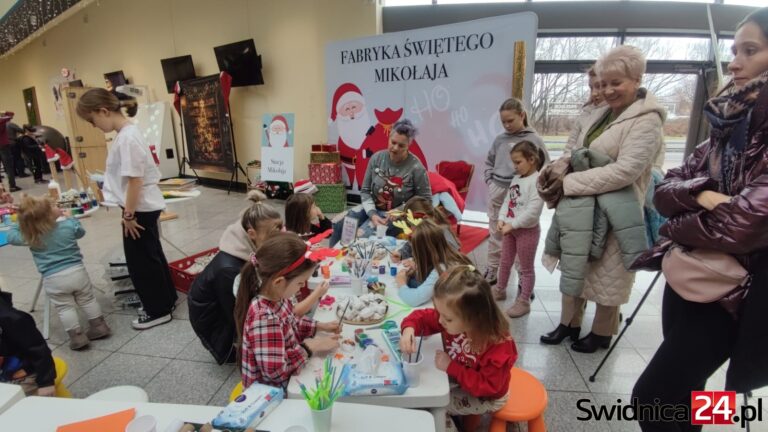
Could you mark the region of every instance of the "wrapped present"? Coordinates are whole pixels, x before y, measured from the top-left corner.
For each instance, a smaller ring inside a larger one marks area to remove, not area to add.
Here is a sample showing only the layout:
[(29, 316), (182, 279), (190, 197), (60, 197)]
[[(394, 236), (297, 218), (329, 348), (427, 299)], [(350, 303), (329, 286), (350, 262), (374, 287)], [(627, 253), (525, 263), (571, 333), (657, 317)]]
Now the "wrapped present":
[(346, 208), (346, 190), (343, 183), (339, 183), (337, 184), (316, 184), (318, 191), (314, 196), (315, 202), (320, 209), (324, 212), (333, 213), (338, 213), (344, 211)]
[(334, 144), (315, 144), (311, 146), (311, 151), (314, 152), (338, 152), (338, 146)]
[(340, 152), (316, 152), (312, 151), (310, 155), (310, 163), (340, 163), (341, 159), (340, 158)]
[(309, 176), (311, 181), (316, 184), (335, 184), (342, 183), (341, 172), (341, 165), (338, 163), (309, 163)]

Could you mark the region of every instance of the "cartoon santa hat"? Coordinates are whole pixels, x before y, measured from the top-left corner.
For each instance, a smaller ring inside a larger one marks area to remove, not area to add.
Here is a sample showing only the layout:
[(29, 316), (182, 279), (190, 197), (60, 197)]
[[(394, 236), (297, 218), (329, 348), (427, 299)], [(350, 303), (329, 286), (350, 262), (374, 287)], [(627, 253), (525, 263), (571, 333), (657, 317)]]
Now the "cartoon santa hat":
[(278, 115), (274, 117), (273, 117), (272, 121), (269, 126), (271, 126), (278, 122), (283, 124), (287, 134), (291, 132), (288, 125), (287, 119), (282, 115)]
[(62, 169), (71, 169), (74, 165), (74, 160), (67, 152), (60, 148), (56, 148), (56, 154), (59, 159), (60, 163)]
[(59, 155), (47, 144), (44, 145), (44, 150), (47, 161), (48, 162), (55, 162), (59, 160)]
[(294, 185), (294, 193), (299, 193), (314, 194), (318, 192), (317, 188), (310, 180), (306, 179), (298, 180)]
[(331, 121), (336, 121), (338, 110), (341, 106), (349, 102), (356, 101), (364, 104), (365, 102), (360, 89), (354, 83), (344, 83), (338, 87), (334, 94), (331, 107)]
[(389, 182), (393, 184), (395, 188), (399, 191), (401, 191), (403, 186), (403, 177), (393, 176), (388, 179)]

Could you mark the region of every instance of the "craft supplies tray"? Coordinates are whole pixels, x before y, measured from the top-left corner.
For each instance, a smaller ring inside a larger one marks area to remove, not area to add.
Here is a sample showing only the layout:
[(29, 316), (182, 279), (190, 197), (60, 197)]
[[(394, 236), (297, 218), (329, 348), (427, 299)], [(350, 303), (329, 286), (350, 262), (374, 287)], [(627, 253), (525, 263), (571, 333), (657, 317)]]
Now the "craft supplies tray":
[[(383, 296), (371, 293), (358, 296), (351, 296), (337, 301), (336, 308), (336, 316), (340, 318), (344, 312), (343, 323), (354, 325), (368, 325), (377, 324), (385, 320), (389, 308), (389, 304)], [(350, 300), (352, 303), (347, 310), (347, 304)]]
[(191, 273), (187, 271), (195, 264), (197, 259), (209, 255), (218, 253), (218, 248), (213, 248), (208, 250), (198, 253), (170, 263), (169, 266), (173, 283), (177, 290), (186, 294), (190, 290), (192, 283), (199, 273)]

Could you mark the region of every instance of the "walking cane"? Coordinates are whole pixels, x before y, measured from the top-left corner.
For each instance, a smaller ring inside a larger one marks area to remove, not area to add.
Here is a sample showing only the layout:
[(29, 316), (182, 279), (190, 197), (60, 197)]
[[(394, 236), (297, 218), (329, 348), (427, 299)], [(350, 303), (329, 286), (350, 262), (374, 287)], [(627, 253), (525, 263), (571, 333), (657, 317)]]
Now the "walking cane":
[(622, 337), (628, 328), (632, 323), (637, 314), (661, 275), (662, 271), (658, 271), (638, 304), (631, 315), (626, 319), (624, 327), (612, 344), (593, 374), (589, 378), (589, 382), (595, 382), (595, 378)]

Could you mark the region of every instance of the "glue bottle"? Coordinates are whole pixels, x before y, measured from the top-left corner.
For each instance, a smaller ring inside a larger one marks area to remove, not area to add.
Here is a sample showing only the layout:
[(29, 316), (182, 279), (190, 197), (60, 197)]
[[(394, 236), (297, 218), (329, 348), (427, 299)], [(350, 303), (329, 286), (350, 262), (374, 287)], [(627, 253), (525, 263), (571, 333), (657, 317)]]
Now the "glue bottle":
[(52, 178), (49, 183), (48, 186), (48, 192), (51, 197), (56, 201), (58, 201), (61, 195), (61, 189), (59, 184), (56, 180)]

